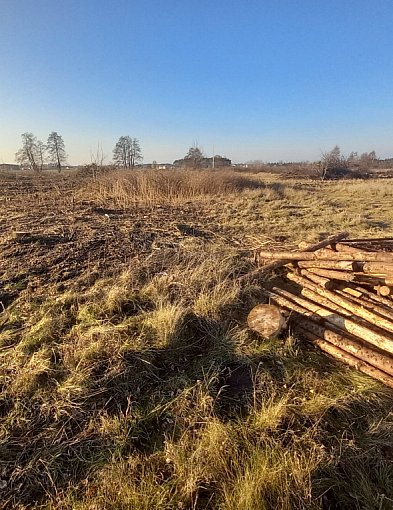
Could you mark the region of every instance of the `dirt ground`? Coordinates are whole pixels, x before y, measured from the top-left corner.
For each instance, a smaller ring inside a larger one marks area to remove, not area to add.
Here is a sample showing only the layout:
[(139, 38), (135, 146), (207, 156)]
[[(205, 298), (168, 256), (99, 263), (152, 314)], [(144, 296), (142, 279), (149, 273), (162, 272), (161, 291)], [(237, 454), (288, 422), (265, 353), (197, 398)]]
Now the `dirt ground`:
[(0, 286), (13, 289), (1, 298), (5, 307), (18, 295), (18, 291), (27, 287), (41, 290), (55, 286), (57, 291), (72, 290), (84, 290), (95, 282), (96, 278), (119, 273), (131, 264), (138, 264), (156, 251), (174, 248), (189, 238), (200, 238), (206, 240), (226, 235), (213, 220), (206, 230), (206, 215), (202, 226), (200, 211), (202, 206), (189, 202), (179, 206), (167, 205), (152, 207), (141, 206), (126, 210), (113, 207), (109, 202), (103, 207), (94, 200), (81, 198), (79, 192), (85, 184), (85, 180), (72, 176), (54, 176), (37, 178), (31, 175), (9, 176), (1, 178), (0, 203)]

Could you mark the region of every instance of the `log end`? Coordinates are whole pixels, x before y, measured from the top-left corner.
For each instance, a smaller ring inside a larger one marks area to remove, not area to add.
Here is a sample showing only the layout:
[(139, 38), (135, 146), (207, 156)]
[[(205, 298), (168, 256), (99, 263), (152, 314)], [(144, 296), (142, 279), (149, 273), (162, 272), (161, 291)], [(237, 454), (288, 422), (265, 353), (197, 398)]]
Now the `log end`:
[(264, 304), (259, 304), (250, 311), (247, 320), (248, 327), (252, 330), (258, 333), (265, 338), (270, 339), (275, 337), (281, 333), (286, 327), (286, 320), (278, 307), (274, 305)]

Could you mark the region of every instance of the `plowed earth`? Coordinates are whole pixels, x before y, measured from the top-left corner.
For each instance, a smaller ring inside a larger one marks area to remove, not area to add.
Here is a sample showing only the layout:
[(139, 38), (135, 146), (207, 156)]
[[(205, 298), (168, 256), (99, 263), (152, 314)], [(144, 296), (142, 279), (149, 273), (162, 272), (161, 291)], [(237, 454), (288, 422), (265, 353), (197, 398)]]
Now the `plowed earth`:
[(191, 202), (178, 206), (140, 206), (126, 210), (113, 208), (110, 203), (102, 204), (93, 199), (89, 200), (80, 197), (79, 191), (85, 184), (83, 180), (70, 176), (54, 176), (37, 178), (33, 176), (10, 176), (1, 178), (0, 202), (0, 300), (5, 308), (25, 288), (45, 290), (48, 286), (55, 286), (57, 291), (72, 290), (82, 291), (94, 283), (96, 278), (117, 273), (131, 264), (138, 264), (144, 259), (161, 250), (172, 249), (191, 237), (207, 241), (220, 234), (220, 228), (213, 225), (214, 230), (204, 230), (206, 225), (202, 226), (198, 222), (200, 207)]

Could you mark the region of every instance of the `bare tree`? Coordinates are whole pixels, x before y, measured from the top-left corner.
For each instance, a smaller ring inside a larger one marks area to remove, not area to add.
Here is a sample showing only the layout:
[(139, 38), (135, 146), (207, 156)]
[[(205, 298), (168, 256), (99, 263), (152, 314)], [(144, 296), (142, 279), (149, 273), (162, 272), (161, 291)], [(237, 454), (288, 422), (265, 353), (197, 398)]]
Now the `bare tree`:
[(18, 163), (23, 166), (28, 166), (32, 171), (37, 172), (39, 171), (38, 161), (39, 161), (38, 143), (37, 138), (32, 134), (34, 133), (26, 132), (21, 135), (22, 139), (22, 148), (15, 154), (15, 158)]
[(368, 153), (366, 152), (361, 154), (360, 158), (361, 165), (364, 169), (368, 170), (372, 168), (375, 163), (376, 159), (377, 159), (375, 151), (372, 151)]
[(372, 151), (368, 153), (367, 152), (363, 153), (359, 156), (357, 152), (353, 152), (349, 155), (348, 160), (348, 164), (355, 177), (366, 177), (371, 169), (376, 166), (377, 158), (375, 151)]
[(57, 166), (58, 172), (60, 173), (62, 168), (62, 164), (66, 163), (66, 158), (65, 145), (61, 135), (56, 132), (51, 132), (48, 137), (47, 145), (48, 157), (49, 162)]
[(194, 144), (194, 146), (190, 148), (187, 154), (184, 159), (185, 159), (186, 165), (195, 168), (199, 168), (201, 165), (204, 158), (204, 156), (201, 149), (199, 148), (197, 144)]
[(101, 173), (104, 166), (104, 162), (106, 158), (103, 151), (101, 143), (97, 143), (97, 148), (95, 154), (91, 149), (90, 151), (91, 165), (89, 166), (89, 170), (91, 170), (92, 175), (93, 179), (96, 179), (100, 173)]
[(45, 159), (46, 145), (40, 140), (38, 140), (36, 144), (37, 150), (37, 165), (40, 172), (42, 172)]
[(329, 178), (336, 177), (345, 173), (348, 169), (348, 160), (341, 153), (340, 147), (336, 145), (330, 152), (323, 152), (321, 158), (319, 166), (319, 175), (322, 180)]
[(142, 154), (139, 142), (139, 140), (135, 138), (131, 138), (130, 136), (121, 136), (115, 146), (113, 153), (113, 159), (115, 164), (120, 167), (130, 169), (134, 168), (136, 163), (142, 160)]

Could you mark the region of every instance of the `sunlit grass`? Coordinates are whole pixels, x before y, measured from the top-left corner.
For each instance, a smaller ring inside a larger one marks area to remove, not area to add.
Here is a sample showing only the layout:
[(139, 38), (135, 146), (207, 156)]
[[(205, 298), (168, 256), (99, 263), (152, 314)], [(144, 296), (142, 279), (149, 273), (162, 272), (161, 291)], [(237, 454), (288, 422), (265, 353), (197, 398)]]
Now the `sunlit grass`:
[[(258, 281), (243, 288), (237, 277), (253, 267), (251, 254), (244, 248), (294, 246), (301, 241), (314, 242), (323, 236), (347, 229), (354, 235), (385, 235), (392, 221), (393, 182), (387, 181), (326, 182), (283, 180), (265, 174), (241, 176), (227, 171), (213, 175), (207, 172), (114, 174), (76, 185), (72, 196), (92, 206), (118, 207), (131, 214), (134, 222), (147, 220), (138, 216), (138, 207), (194, 208), (196, 225), (204, 235), (180, 234), (164, 248), (156, 247), (97, 275), (92, 282), (66, 291), (53, 284), (32, 289), (15, 278), (15, 299), (6, 306), (0, 317), (0, 470), (0, 495), (5, 508), (96, 509), (269, 509), (317, 509), (390, 508), (393, 494), (391, 391), (369, 378), (332, 361), (291, 334), (265, 341), (246, 329), (246, 314), (260, 299)], [(100, 226), (109, 237), (118, 227), (124, 237), (128, 232), (119, 219), (111, 219)], [(157, 230), (176, 229), (182, 217), (168, 225), (156, 224)], [(53, 200), (43, 188), (39, 200)]]

